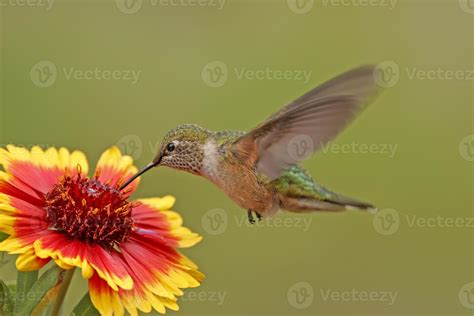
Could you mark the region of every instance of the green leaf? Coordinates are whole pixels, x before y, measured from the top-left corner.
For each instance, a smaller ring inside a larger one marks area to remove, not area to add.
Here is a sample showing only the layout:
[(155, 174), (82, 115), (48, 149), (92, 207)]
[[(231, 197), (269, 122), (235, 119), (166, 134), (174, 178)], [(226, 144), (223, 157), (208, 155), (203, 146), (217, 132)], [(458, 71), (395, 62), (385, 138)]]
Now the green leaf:
[(14, 304), (12, 295), (9, 288), (8, 287), (3, 281), (4, 280), (0, 280), (0, 315), (4, 315), (6, 316), (13, 315)]
[(8, 238), (9, 236), (9, 235), (3, 232), (0, 232), (0, 241), (2, 241)]
[(71, 316), (98, 316), (100, 315), (93, 305), (90, 299), (89, 293), (86, 293), (78, 304), (77, 304), (72, 313)]
[(38, 279), (38, 271), (26, 272), (22, 272), (18, 271), (17, 274), (16, 295), (15, 312), (18, 312), (19, 307), (23, 306), (24, 302), (27, 298), (27, 295), (29, 291)]
[(23, 305), (17, 308), (18, 312), (17, 315), (20, 316), (20, 315), (29, 316), (36, 307), (42, 300), (48, 292), (51, 289), (57, 285), (61, 282), (64, 275), (65, 271), (58, 267), (55, 265), (49, 269), (35, 282), (31, 288), (26, 294), (26, 298), (23, 302)]

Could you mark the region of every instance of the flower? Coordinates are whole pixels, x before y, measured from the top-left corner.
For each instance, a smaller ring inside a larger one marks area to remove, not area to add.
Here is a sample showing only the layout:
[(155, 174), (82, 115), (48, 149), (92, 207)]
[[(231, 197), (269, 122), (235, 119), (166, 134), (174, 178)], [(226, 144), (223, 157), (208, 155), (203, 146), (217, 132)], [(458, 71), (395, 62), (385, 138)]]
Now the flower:
[(88, 280), (91, 301), (102, 315), (123, 315), (126, 309), (131, 315), (137, 315), (137, 310), (150, 313), (152, 309), (165, 314), (165, 309), (178, 310), (177, 297), (183, 294), (182, 288), (198, 287), (204, 276), (192, 261), (178, 252), (176, 248), (193, 246), (200, 241), (201, 237), (182, 226), (182, 219), (178, 213), (170, 210), (176, 200), (170, 196), (137, 200), (131, 202), (127, 199), (136, 189), (137, 181), (131, 184), (128, 190), (122, 192), (118, 189), (121, 183), (137, 171), (130, 156), (123, 156), (118, 148), (113, 147), (102, 154), (93, 177), (88, 177), (88, 163), (84, 153), (77, 151), (71, 153), (66, 149), (50, 148), (44, 151), (37, 146), (29, 150), (10, 145), (5, 149), (0, 148), (0, 164), (4, 169), (0, 174), (0, 230), (10, 235), (7, 239), (0, 243), (0, 250), (19, 255), (16, 261), (16, 268), (21, 271), (38, 270), (51, 260), (64, 269), (80, 268), (84, 278)]

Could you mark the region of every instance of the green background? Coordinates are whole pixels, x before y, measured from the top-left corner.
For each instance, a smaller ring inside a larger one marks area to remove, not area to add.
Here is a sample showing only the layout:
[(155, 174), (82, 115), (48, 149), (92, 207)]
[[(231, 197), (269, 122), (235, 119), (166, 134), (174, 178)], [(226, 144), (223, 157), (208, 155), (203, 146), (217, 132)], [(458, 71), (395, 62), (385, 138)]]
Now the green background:
[[(399, 215), (399, 229), (392, 234), (382, 235), (375, 228), (381, 219), (359, 212), (336, 214), (315, 213), (306, 215), (279, 214), (277, 218), (288, 219), (285, 227), (275, 227), (279, 220), (271, 219), (256, 227), (240, 224), (246, 214), (214, 186), (201, 178), (163, 168), (145, 175), (135, 197), (173, 195), (177, 197), (175, 208), (183, 215), (186, 225), (205, 237), (201, 244), (183, 252), (196, 262), (207, 276), (201, 287), (187, 292), (179, 315), (472, 315), (473, 310), (462, 306), (458, 293), (463, 285), (474, 281), (473, 227), (425, 227), (409, 225), (412, 218), (473, 218), (473, 165), (462, 138), (473, 134), (473, 78), (447, 79), (437, 74), (432, 80), (410, 77), (411, 72), (444, 69), (467, 73), (473, 69), (473, 14), (463, 11), (458, 1), (397, 1), (395, 7), (326, 4), (316, 0), (311, 10), (303, 15), (293, 12), (285, 0), (249, 1), (225, 1), (225, 7), (152, 5), (151, 0), (143, 0), (141, 9), (132, 14), (124, 14), (114, 1), (56, 1), (49, 12), (44, 7), (1, 5), (1, 73), (0, 144), (62, 146), (84, 150), (93, 165), (105, 148), (116, 144), (137, 158), (137, 165), (143, 166), (153, 158), (154, 150), (167, 130), (181, 123), (196, 123), (211, 129), (249, 129), (286, 103), (331, 77), (360, 64), (393, 61), (399, 66), (399, 80), (347, 130), (336, 139), (334, 144), (376, 144), (380, 150), (375, 153), (339, 153), (334, 150), (318, 154), (303, 164), (319, 182), (339, 192), (372, 202), (381, 209), (394, 209)], [(78, 69), (141, 70), (137, 84), (119, 80), (67, 80), (63, 71), (72, 67)], [(239, 78), (234, 71), (267, 69), (312, 72), (309, 81)], [(397, 292), (394, 304), (382, 301), (325, 300), (321, 293), (351, 291)], [(57, 79), (50, 87), (39, 88), (29, 76), (33, 66), (44, 59), (57, 66)], [(204, 67), (215, 59), (226, 63), (229, 77), (222, 87), (210, 88), (201, 74)], [(301, 305), (295, 304), (291, 286), (302, 281), (315, 294)], [(68, 311), (86, 289), (86, 284), (77, 273), (67, 299)], [(227, 215), (221, 235), (209, 229), (209, 216), (216, 212)], [(7, 256), (0, 270), (0, 278), (14, 280), (14, 257)], [(380, 143), (398, 147), (393, 157), (383, 152)], [(310, 222), (308, 230), (299, 227), (300, 217)], [(218, 295), (226, 295), (222, 304), (212, 300)]]

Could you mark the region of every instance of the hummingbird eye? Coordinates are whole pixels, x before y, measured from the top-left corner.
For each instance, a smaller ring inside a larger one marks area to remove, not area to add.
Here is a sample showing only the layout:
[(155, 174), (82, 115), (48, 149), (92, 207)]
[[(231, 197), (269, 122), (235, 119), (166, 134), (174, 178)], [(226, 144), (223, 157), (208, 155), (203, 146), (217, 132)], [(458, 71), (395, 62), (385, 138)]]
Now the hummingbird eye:
[(166, 146), (166, 150), (169, 152), (171, 152), (175, 150), (175, 145), (174, 143), (170, 143)]

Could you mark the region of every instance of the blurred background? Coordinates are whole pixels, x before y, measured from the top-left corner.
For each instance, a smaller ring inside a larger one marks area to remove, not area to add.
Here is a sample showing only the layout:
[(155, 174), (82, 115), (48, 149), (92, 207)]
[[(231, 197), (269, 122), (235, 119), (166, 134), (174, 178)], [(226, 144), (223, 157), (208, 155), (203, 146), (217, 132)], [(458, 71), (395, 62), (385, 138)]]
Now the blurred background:
[[(335, 214), (281, 214), (252, 227), (246, 222), (246, 214), (210, 183), (201, 178), (163, 168), (146, 174), (135, 197), (176, 195), (175, 209), (181, 213), (187, 226), (205, 237), (201, 244), (183, 252), (195, 261), (207, 276), (201, 287), (185, 292), (178, 315), (474, 315), (473, 178), (474, 150), (473, 111), (474, 70), (473, 65), (474, 1), (372, 0), (107, 0), (91, 1), (40, 0), (34, 1), (0, 0), (1, 68), (0, 144), (59, 146), (83, 150), (94, 165), (103, 150), (115, 144), (134, 158), (141, 168), (153, 158), (166, 131), (181, 123), (196, 123), (213, 130), (228, 129), (249, 130), (280, 107), (331, 77), (364, 63), (379, 63), (377, 81), (387, 90), (353, 125), (304, 165), (320, 183), (336, 191), (374, 203), (381, 210), (376, 216), (358, 212)], [(77, 272), (67, 298), (67, 308), (73, 307), (86, 291), (86, 283)], [(15, 281), (14, 257), (5, 255), (0, 266), (1, 279)]]

